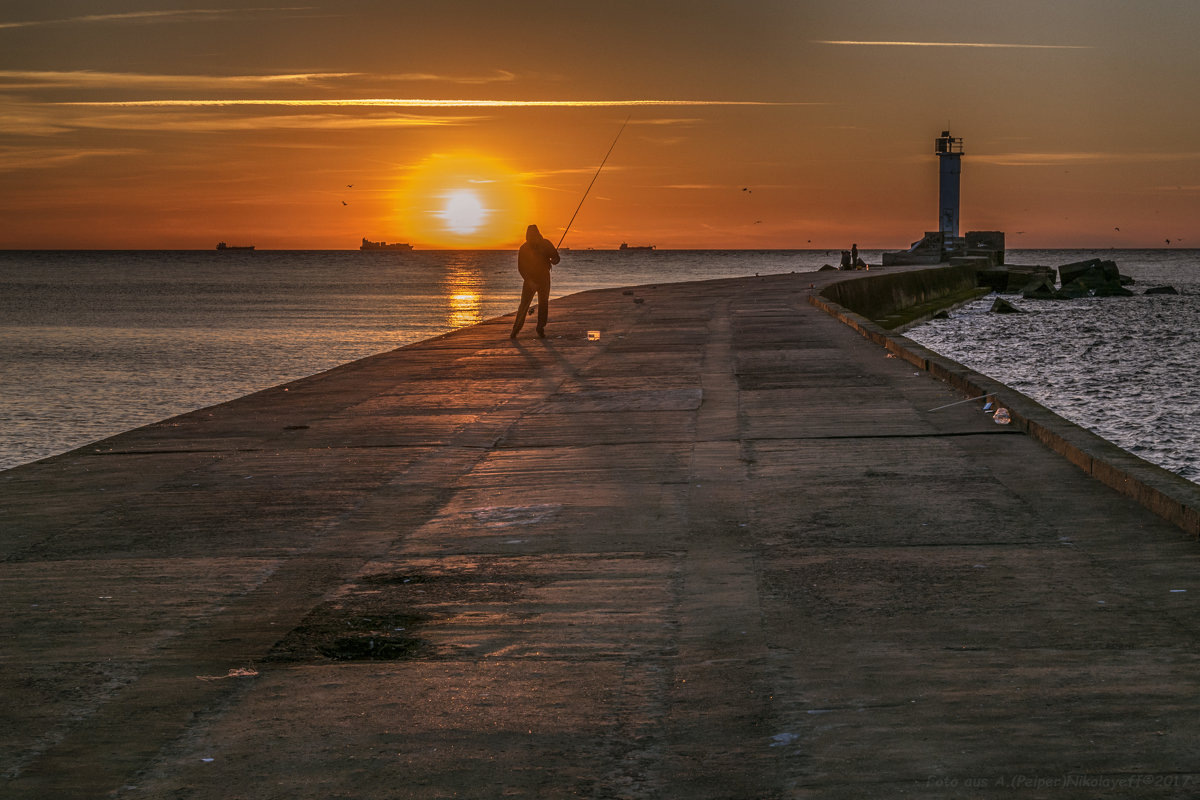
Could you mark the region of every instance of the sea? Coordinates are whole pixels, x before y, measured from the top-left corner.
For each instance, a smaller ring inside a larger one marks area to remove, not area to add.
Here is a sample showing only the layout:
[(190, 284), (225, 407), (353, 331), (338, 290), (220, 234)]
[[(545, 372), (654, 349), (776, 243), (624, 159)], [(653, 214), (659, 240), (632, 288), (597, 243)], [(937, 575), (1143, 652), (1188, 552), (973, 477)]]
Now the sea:
[[(513, 311), (520, 296), (513, 251), (213, 251), (0, 251), (0, 470), (48, 457), (151, 422), (228, 400)], [(906, 336), (1019, 390), (1066, 417), (1154, 463), (1200, 483), (1200, 434), (1195, 423), (1200, 416), (1200, 250), (1133, 250), (1009, 251), (1007, 262), (1056, 266), (1093, 257), (1111, 258), (1134, 280), (1135, 297), (1045, 301), (1012, 299), (1026, 314), (991, 314), (989, 297), (906, 332)], [(839, 262), (840, 250), (649, 251), (568, 250), (554, 272), (553, 296), (608, 287), (810, 271)], [(1146, 287), (1172, 284), (1179, 295), (1141, 295)], [(880, 251), (863, 250), (867, 263), (879, 263)]]

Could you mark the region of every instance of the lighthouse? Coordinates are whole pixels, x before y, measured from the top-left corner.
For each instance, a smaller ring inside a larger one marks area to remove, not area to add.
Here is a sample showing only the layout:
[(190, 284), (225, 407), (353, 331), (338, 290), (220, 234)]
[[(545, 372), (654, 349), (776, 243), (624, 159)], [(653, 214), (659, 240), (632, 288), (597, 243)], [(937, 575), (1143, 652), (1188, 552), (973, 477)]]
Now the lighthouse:
[(963, 152), (962, 138), (954, 138), (947, 129), (935, 141), (935, 152), (939, 159), (940, 172), (939, 195), (939, 230), (948, 241), (959, 236), (960, 183), (961, 159)]
[(923, 237), (905, 251), (883, 252), (882, 266), (947, 263), (982, 263), (992, 266), (1003, 265), (1005, 253), (1004, 231), (969, 231), (960, 237), (960, 178), (963, 149), (962, 139), (954, 137), (945, 129), (935, 141), (935, 153), (938, 157), (940, 174), (939, 191), (938, 228), (932, 231), (926, 231)]

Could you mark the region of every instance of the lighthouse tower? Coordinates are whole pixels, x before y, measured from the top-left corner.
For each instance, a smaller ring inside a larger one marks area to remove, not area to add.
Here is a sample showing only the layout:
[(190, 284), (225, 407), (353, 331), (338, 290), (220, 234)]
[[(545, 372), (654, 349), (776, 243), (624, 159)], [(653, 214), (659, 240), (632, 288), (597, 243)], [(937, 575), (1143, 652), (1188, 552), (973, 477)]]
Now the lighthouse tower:
[(961, 159), (963, 152), (962, 138), (954, 138), (947, 129), (935, 140), (935, 152), (939, 158), (940, 170), (939, 215), (939, 229), (948, 241), (959, 236), (960, 183)]

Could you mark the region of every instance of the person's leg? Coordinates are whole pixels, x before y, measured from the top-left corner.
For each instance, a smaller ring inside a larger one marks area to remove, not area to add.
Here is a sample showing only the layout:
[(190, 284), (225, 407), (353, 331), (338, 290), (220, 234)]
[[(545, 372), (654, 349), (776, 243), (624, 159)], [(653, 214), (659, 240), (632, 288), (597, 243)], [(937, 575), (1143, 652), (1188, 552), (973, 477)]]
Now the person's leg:
[(510, 334), (510, 338), (516, 338), (523, 325), (536, 287), (527, 280), (523, 284), (521, 298), (512, 330)]
[(545, 336), (545, 328), (548, 318), (548, 305), (550, 286), (550, 281), (548, 276), (544, 281), (540, 281), (537, 286), (538, 302), (538, 314), (537, 333), (540, 338)]

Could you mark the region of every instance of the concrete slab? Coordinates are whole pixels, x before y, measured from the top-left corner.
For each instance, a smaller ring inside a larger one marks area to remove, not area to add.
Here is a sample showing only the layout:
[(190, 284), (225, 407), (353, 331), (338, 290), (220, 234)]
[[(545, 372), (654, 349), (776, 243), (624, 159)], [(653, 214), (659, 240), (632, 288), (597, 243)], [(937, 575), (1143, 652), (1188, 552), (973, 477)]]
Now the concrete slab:
[(997, 426), (974, 402), (938, 409), (962, 396), (807, 303), (810, 285), (838, 278), (825, 272), (590, 292), (553, 302), (548, 339), (507, 339), (511, 319), (496, 320), (129, 433), (0, 475), (1, 791), (4, 798), (603, 798), (1190, 797), (1200, 788), (1200, 627), (1192, 605), (1200, 591), (1200, 552), (1185, 534), (1011, 427)]

